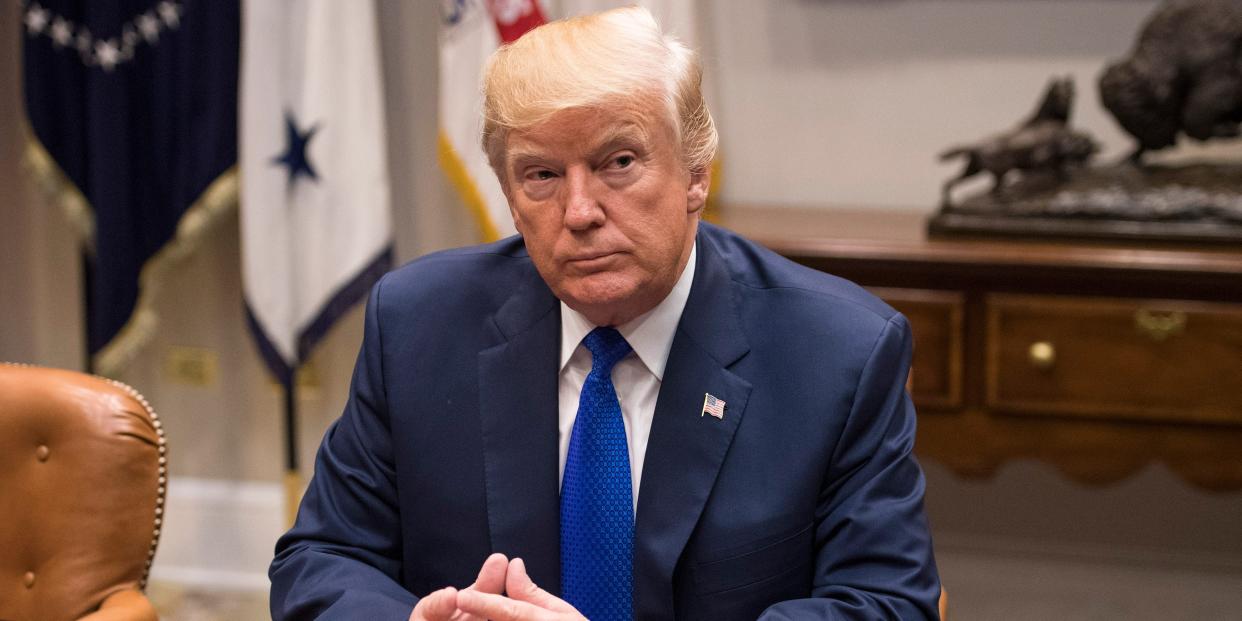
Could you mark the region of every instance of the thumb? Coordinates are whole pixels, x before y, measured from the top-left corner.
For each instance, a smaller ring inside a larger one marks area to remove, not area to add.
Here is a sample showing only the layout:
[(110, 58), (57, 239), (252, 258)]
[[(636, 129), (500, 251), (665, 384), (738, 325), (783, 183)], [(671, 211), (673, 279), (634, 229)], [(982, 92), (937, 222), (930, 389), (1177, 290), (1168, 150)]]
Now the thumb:
[(505, 579), (508, 563), (508, 559), (502, 554), (496, 553), (489, 556), (482, 566), (475, 582), (468, 588), (487, 593), (501, 594), (505, 586)]
[(510, 598), (527, 602), (548, 610), (562, 612), (577, 612), (572, 606), (535, 585), (527, 573), (522, 559), (516, 558), (510, 562), (506, 580), (506, 592)]

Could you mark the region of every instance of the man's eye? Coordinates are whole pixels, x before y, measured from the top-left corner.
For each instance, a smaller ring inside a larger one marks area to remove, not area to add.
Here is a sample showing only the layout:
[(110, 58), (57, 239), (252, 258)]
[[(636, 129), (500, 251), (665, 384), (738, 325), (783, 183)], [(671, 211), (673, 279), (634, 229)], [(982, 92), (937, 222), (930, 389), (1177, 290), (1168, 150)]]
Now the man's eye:
[(635, 157), (631, 155), (624, 155), (617, 157), (614, 161), (615, 165), (619, 168), (627, 168), (635, 161)]
[(556, 176), (551, 170), (538, 170), (527, 174), (527, 180), (542, 181), (552, 179)]

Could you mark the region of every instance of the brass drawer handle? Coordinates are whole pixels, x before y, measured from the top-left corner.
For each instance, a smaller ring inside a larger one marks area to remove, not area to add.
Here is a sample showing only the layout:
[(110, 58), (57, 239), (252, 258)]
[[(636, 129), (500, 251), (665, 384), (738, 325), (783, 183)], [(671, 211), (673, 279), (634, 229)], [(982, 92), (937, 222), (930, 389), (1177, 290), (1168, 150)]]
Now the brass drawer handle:
[(1187, 321), (1186, 313), (1178, 311), (1161, 312), (1141, 309), (1134, 312), (1134, 319), (1136, 330), (1155, 341), (1160, 342), (1184, 332)]
[(1028, 350), (1028, 359), (1032, 366), (1040, 370), (1046, 370), (1050, 369), (1054, 366), (1056, 359), (1056, 350), (1052, 343), (1045, 341), (1041, 341), (1031, 344)]

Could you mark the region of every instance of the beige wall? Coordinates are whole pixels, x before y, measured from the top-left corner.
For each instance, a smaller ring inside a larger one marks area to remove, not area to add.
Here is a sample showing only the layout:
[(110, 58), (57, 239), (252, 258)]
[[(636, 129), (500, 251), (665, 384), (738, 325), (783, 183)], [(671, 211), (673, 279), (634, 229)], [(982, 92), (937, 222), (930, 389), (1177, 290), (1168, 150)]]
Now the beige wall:
[[(715, 72), (715, 111), (720, 120), (726, 197), (734, 203), (933, 209), (941, 182), (961, 169), (961, 160), (939, 165), (935, 156), (948, 147), (1010, 128), (1033, 110), (1051, 76), (1073, 76), (1078, 88), (1072, 123), (1094, 135), (1105, 146), (1101, 158), (1114, 159), (1128, 152), (1131, 144), (1099, 102), (1096, 81), (1107, 61), (1125, 56), (1142, 22), (1159, 2), (1148, 0), (718, 0), (710, 2), (708, 60)], [(1210, 151), (1242, 155), (1242, 144)]]
[[(1155, 2), (1115, 0), (850, 1), (846, 0), (700, 0), (709, 39), (705, 40), (724, 152), (725, 202), (931, 209), (940, 180), (954, 171), (935, 162), (934, 155), (945, 146), (1005, 128), (1030, 110), (1049, 75), (1073, 73), (1079, 84), (1078, 123), (1105, 141), (1110, 154), (1124, 150), (1126, 142), (1096, 104), (1093, 79), (1107, 58), (1123, 54), (1136, 27)], [(241, 318), (236, 217), (221, 222), (158, 302), (163, 324), (157, 338), (122, 377), (146, 393), (167, 422), (173, 475), (273, 483), (281, 475), (282, 451), (279, 397), (255, 354)], [(1121, 485), (1101, 491), (1080, 488), (1040, 464), (1020, 463), (1007, 468), (992, 482), (963, 482), (929, 463), (929, 509), (938, 534), (946, 541), (1022, 540), (1036, 547), (1066, 543), (1115, 551), (1154, 548), (1157, 552), (1242, 559), (1242, 494), (1210, 495), (1187, 488), (1158, 466)], [(79, 268), (74, 242), (58, 211), (31, 186), (19, 165), (21, 111), (15, 86), (0, 91), (0, 359), (73, 367), (82, 359)], [(398, 255), (403, 259), (473, 240), (473, 227), (444, 184), (436, 165), (436, 20), (429, 3), (381, 2), (380, 8)], [(306, 465), (326, 424), (340, 412), (360, 334), (357, 310), (333, 331), (313, 360), (319, 387), (302, 391), (302, 453)], [(170, 347), (206, 348), (219, 358), (219, 374), (213, 385), (199, 387), (176, 382), (163, 369)], [(0, 12), (0, 84), (19, 85), (15, 4), (4, 2)]]
[[(73, 261), (75, 242), (61, 215), (42, 203), (18, 164), (22, 147), (22, 106), (18, 87), (21, 77), (17, 53), (18, 33), (9, 25), (19, 23), (16, 3), (0, 3), (0, 77), (0, 136), (0, 318), (0, 359), (37, 360), (60, 366), (75, 366), (81, 363), (84, 335), (78, 325), (78, 267)], [(71, 291), (68, 297), (62, 291), (63, 287)]]
[(724, 127), (725, 178), (731, 198), (746, 203), (769, 202), (814, 206), (833, 204), (898, 208), (935, 206), (940, 182), (962, 164), (937, 165), (935, 155), (950, 146), (1011, 127), (1034, 108), (1050, 76), (1072, 74), (1078, 85), (1074, 122), (1103, 140), (1112, 154), (1125, 142), (1098, 103), (1094, 81), (1107, 58), (1123, 55), (1141, 19), (1155, 3), (1150, 1), (1087, 0), (861, 1), (839, 0), (724, 0), (715, 12), (713, 57), (720, 70), (718, 110)]

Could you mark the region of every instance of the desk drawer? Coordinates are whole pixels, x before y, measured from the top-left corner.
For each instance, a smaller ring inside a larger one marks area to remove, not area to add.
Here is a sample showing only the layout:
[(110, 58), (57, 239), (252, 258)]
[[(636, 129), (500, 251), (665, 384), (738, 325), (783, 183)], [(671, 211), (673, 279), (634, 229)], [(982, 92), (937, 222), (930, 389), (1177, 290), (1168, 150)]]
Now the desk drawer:
[(904, 315), (909, 321), (914, 339), (910, 392), (917, 405), (938, 408), (958, 408), (962, 402), (963, 316), (964, 300), (962, 294), (955, 292), (897, 288), (870, 288), (872, 292)]
[(1063, 415), (1136, 420), (1211, 423), (1242, 425), (1242, 308), (1237, 305), (1158, 300), (1138, 300), (993, 294), (986, 298), (987, 334), (986, 378), (988, 406), (1011, 413)]

